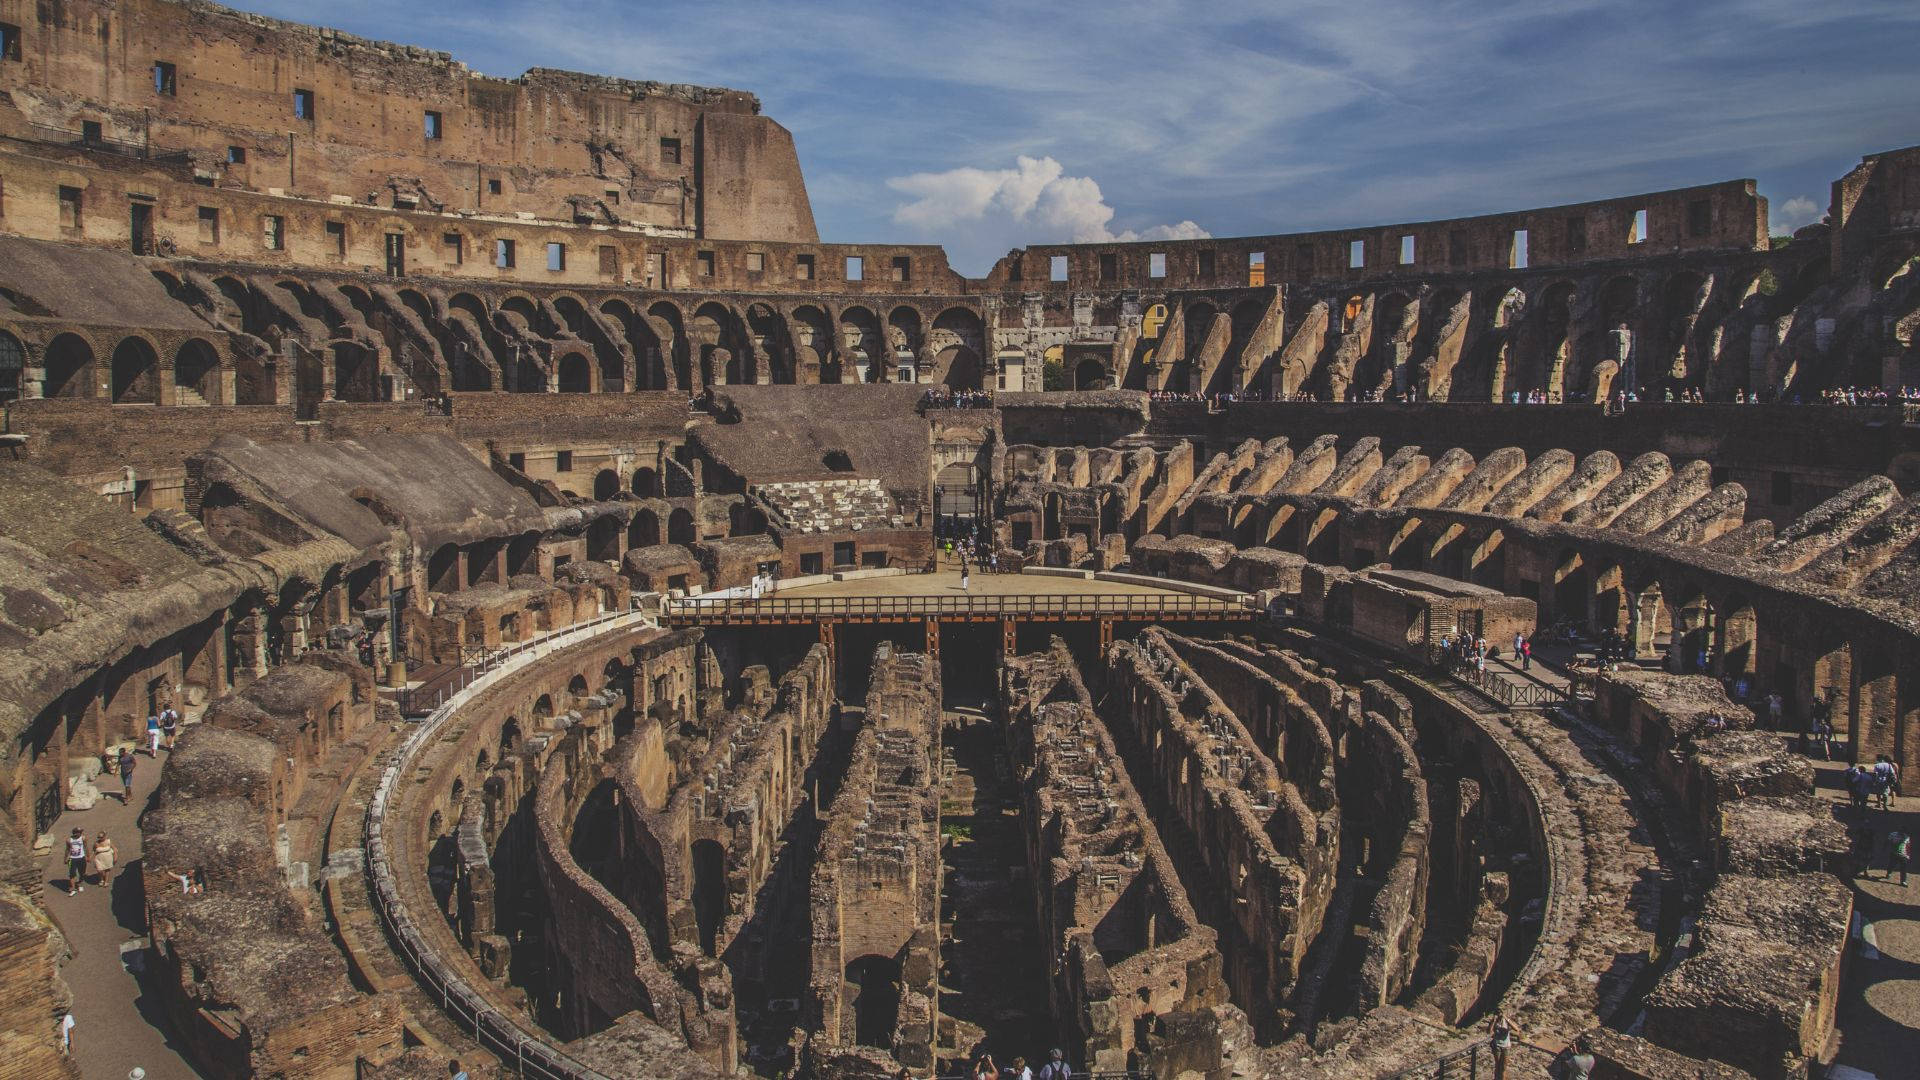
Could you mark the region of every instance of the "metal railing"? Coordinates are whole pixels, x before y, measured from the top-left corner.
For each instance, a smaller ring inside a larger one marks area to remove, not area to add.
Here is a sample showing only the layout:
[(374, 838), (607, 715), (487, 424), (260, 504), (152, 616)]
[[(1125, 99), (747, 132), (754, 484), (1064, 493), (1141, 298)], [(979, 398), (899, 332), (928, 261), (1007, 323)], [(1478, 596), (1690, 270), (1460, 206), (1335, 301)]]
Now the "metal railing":
[(1528, 679), (1515, 681), (1494, 670), (1481, 670), (1475, 663), (1444, 654), (1435, 658), (1434, 662), (1448, 677), (1471, 686), (1507, 709), (1546, 709), (1568, 701), (1568, 689), (1544, 682)]
[(512, 1065), (515, 1075), (540, 1080), (610, 1080), (614, 1079), (578, 1062), (492, 1005), (433, 953), (400, 895), (385, 836), (387, 814), (404, 777), (409, 776), (421, 751), (431, 744), (475, 689), (548, 654), (627, 625), (642, 627), (654, 625), (640, 612), (612, 612), (492, 653), (486, 667), (473, 672), (409, 733), (383, 771), (367, 810), (364, 826), (365, 869), (376, 911), (391, 943), (431, 999), (478, 1043)]
[(1189, 616), (1214, 617), (1251, 617), (1256, 613), (1250, 596), (1221, 597), (1187, 594), (1129, 595), (1062, 594), (803, 597), (763, 597), (757, 599), (737, 596), (669, 598), (663, 604), (663, 617), (726, 620), (870, 619), (955, 616), (1035, 617), (1068, 616), (1151, 618)]

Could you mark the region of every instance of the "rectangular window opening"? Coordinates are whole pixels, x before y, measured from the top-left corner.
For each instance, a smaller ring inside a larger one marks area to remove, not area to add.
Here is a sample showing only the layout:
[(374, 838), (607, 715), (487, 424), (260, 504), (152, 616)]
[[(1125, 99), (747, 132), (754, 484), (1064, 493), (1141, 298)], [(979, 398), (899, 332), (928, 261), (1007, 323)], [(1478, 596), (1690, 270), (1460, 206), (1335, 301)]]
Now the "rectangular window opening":
[(845, 260), (845, 280), (851, 282), (864, 280), (863, 258), (859, 256), (847, 256)]
[(307, 89), (296, 89), (293, 93), (293, 106), (295, 118), (311, 122), (316, 119), (316, 99), (314, 91)]
[(326, 233), (330, 241), (331, 253), (334, 257), (344, 258), (347, 252), (347, 228), (344, 222), (328, 221), (325, 226)]
[(165, 96), (177, 96), (177, 89), (176, 69), (173, 63), (162, 61), (156, 61), (153, 66), (154, 89), (156, 93)]
[(457, 266), (462, 265), (464, 256), (464, 239), (460, 233), (443, 233), (442, 242), (443, 259), (448, 265)]
[(1167, 258), (1166, 253), (1155, 252), (1149, 254), (1149, 277), (1154, 279), (1165, 278)]
[(245, 164), (247, 157), (246, 148), (239, 146), (229, 146), (227, 149), (227, 162), (230, 164)]
[(285, 225), (283, 217), (276, 215), (263, 216), (262, 223), (263, 244), (267, 249), (276, 251), (285, 250)]
[(1118, 280), (1118, 256), (1114, 253), (1101, 253), (1099, 257), (1099, 280), (1103, 283), (1111, 283)]
[(813, 280), (815, 276), (815, 256), (808, 254), (796, 255), (795, 272), (795, 280)]
[(697, 255), (697, 273), (703, 277), (715, 277), (716, 262), (715, 253), (711, 251), (699, 251)]
[(1647, 211), (1643, 208), (1634, 212), (1630, 225), (1628, 240), (1628, 244), (1638, 244), (1647, 241), (1648, 227)]
[(1526, 268), (1529, 263), (1529, 234), (1527, 229), (1517, 229), (1512, 232), (1510, 241), (1508, 263), (1509, 268), (1518, 269)]
[(556, 451), (555, 466), (556, 472), (571, 472), (573, 467), (573, 452), (569, 450)]
[(563, 243), (551, 242), (546, 245), (547, 269), (551, 272), (563, 272), (566, 268), (566, 248)]
[(1050, 257), (1050, 280), (1056, 282), (1064, 282), (1068, 280), (1068, 258), (1064, 255), (1056, 255)]
[(508, 455), (510, 467), (518, 471), (524, 472), (526, 465), (525, 452), (510, 452)]
[(495, 267), (501, 269), (509, 269), (515, 267), (515, 241), (510, 239), (497, 238), (495, 250)]
[(1412, 234), (1407, 234), (1400, 237), (1399, 256), (1399, 262), (1403, 267), (1415, 264), (1416, 244), (1416, 237)]
[(437, 111), (425, 111), (423, 120), (424, 136), (427, 140), (441, 140), (443, 132), (443, 125), (442, 114)]
[(620, 276), (620, 263), (618, 249), (612, 245), (602, 245), (598, 247), (599, 275), (604, 280), (618, 280)]
[(1204, 250), (1198, 253), (1198, 275), (1205, 280), (1209, 280), (1216, 274), (1216, 253), (1210, 250)]
[(21, 34), (18, 26), (7, 23), (0, 23), (0, 61), (19, 61), (21, 57)]
[(750, 272), (763, 272), (765, 267), (765, 257), (763, 252), (747, 252), (746, 257), (746, 269)]
[(1266, 254), (1263, 250), (1248, 253), (1247, 260), (1247, 282), (1249, 286), (1261, 286), (1265, 285), (1266, 269)]
[(892, 280), (896, 282), (909, 282), (911, 278), (911, 258), (906, 256), (898, 256), (891, 259), (891, 272)]
[(488, 193), (491, 195), (498, 195), (502, 194), (502, 181), (497, 178), (492, 178), (487, 181)]
[(1362, 268), (1366, 265), (1364, 240), (1355, 240), (1349, 243), (1349, 268)]
[(202, 206), (197, 208), (198, 236), (202, 244), (218, 244), (220, 239), (218, 209), (214, 207)]
[(669, 165), (678, 165), (682, 164), (681, 141), (677, 138), (662, 137), (659, 141), (660, 164)]
[(100, 121), (87, 120), (82, 122), (82, 140), (84, 144), (91, 146), (100, 144), (103, 140), (103, 127)]
[(78, 229), (82, 227), (82, 190), (76, 187), (60, 186), (58, 190), (59, 214), (59, 223), (61, 227)]

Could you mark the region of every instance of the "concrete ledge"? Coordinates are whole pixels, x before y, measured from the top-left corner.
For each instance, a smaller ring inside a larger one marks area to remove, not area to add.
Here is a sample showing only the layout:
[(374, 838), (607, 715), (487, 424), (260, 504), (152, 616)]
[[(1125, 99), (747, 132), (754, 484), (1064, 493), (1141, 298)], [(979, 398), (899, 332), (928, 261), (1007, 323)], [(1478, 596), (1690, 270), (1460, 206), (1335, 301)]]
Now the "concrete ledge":
[(1085, 580), (1093, 580), (1096, 576), (1094, 572), (1089, 570), (1073, 568), (1036, 566), (1023, 568), (1020, 573), (1027, 575), (1074, 578)]
[[(889, 567), (885, 568), (875, 568), (836, 572), (830, 575), (832, 581), (844, 581), (899, 576), (903, 576), (911, 572), (907, 568), (899, 567)], [(782, 585), (789, 584), (783, 580)]]

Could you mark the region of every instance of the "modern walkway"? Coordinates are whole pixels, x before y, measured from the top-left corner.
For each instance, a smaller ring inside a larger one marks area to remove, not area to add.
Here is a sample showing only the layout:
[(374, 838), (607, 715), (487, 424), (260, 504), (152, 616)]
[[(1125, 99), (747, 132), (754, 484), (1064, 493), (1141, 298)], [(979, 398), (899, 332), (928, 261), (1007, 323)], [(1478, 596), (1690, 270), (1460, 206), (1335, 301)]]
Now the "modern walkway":
[[(62, 971), (73, 996), (74, 1058), (86, 1080), (125, 1080), (136, 1066), (143, 1069), (148, 1080), (184, 1080), (202, 1075), (186, 1061), (152, 993), (138, 974), (147, 956), (146, 902), (141, 877), (141, 837), (138, 820), (156, 786), (167, 755), (163, 749), (157, 761), (138, 753), (131, 803), (122, 805), (117, 781), (99, 780), (104, 796), (90, 811), (65, 811), (54, 826), (55, 848), (46, 861), (46, 904), (66, 934), (75, 954)], [(65, 894), (65, 839), (74, 827), (84, 828), (90, 848), (99, 832), (106, 831), (117, 849), (118, 863), (110, 892), (92, 884), (72, 898)]]
[(1868, 810), (1864, 819), (1849, 806), (1842, 779), (1847, 763), (1815, 760), (1817, 793), (1835, 803), (1838, 816), (1851, 829), (1867, 858), (1866, 872), (1854, 880), (1856, 911), (1871, 929), (1879, 955), (1870, 959), (1857, 940), (1850, 947), (1839, 1005), (1839, 1044), (1836, 1064), (1850, 1066), (1885, 1080), (1915, 1076), (1915, 1049), (1920, 1046), (1920, 873), (1914, 874), (1907, 888), (1885, 876), (1887, 837), (1895, 829), (1911, 835), (1920, 828), (1920, 803), (1913, 780), (1903, 781), (1907, 796), (1896, 800), (1892, 811)]

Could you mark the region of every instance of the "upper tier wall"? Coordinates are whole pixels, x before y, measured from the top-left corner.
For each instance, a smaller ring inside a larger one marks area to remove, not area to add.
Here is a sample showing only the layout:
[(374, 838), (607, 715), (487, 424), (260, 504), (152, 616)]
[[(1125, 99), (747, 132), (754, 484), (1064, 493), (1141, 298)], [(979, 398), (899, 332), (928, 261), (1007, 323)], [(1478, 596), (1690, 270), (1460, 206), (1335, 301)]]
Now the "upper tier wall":
[(0, 19), (20, 28), (20, 62), (0, 64), (0, 90), (11, 95), (11, 108), (0, 109), (0, 134), (70, 145), (94, 122), (101, 143), (129, 152), (174, 154), (230, 184), (360, 200), (370, 192), (492, 213), (574, 218), (572, 199), (592, 214), (709, 235), (812, 241), (817, 235), (791, 135), (759, 112), (758, 99), (742, 91), (633, 81), (539, 68), (513, 80), (484, 77), (440, 52), (365, 40), (331, 30), (267, 19), (205, 3), (173, 0), (76, 0), (52, 6), (5, 0)]

